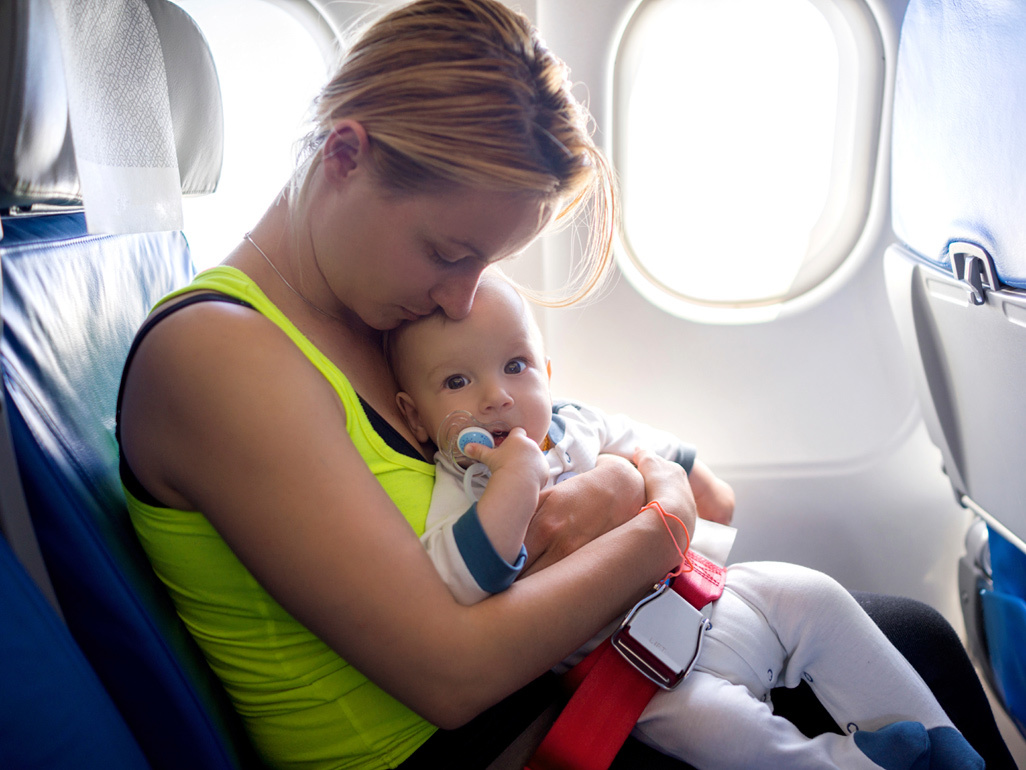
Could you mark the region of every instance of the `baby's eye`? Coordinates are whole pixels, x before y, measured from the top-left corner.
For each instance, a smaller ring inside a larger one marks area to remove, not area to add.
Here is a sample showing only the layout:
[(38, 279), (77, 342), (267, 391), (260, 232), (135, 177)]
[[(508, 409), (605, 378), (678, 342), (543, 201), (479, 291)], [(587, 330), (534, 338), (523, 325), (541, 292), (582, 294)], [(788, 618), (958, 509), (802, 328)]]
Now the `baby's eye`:
[(468, 383), (468, 379), (462, 375), (454, 375), (445, 380), (445, 389), (456, 390), (465, 387)]
[(523, 372), (527, 367), (526, 361), (522, 359), (513, 359), (506, 364), (504, 370), (506, 374), (518, 374)]

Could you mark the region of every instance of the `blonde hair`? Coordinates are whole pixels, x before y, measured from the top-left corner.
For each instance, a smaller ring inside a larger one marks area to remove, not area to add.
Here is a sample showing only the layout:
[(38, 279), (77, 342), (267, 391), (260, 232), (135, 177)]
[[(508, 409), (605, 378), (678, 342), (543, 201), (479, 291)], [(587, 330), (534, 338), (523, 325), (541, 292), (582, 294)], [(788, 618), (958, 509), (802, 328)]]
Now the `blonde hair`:
[(448, 186), (464, 186), (525, 195), (560, 207), (555, 221), (566, 224), (585, 212), (591, 217), (587, 246), (567, 293), (548, 305), (567, 306), (595, 292), (611, 264), (617, 213), (612, 169), (592, 139), (590, 114), (571, 92), (567, 66), (549, 51), (527, 19), (496, 0), (418, 0), (386, 14), (368, 27), (346, 53), (336, 73), (317, 98), (313, 114), (314, 127), (304, 142), (304, 160), (293, 182), (289, 201), (296, 205), (306, 193), (311, 172), (322, 162), (324, 144), (337, 121), (348, 118), (359, 122), (366, 131), (376, 175), (385, 188), (396, 193), (424, 193)]

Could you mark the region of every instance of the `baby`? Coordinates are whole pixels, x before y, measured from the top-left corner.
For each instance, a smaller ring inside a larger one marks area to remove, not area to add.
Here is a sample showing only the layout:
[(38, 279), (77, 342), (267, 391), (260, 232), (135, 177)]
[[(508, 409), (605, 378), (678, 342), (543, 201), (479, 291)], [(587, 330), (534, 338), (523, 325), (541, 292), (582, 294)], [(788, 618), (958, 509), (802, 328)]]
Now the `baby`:
[[(731, 564), (722, 596), (704, 609), (710, 623), (695, 668), (676, 689), (657, 691), (633, 730), (641, 741), (704, 770), (740, 768), (919, 768), (982, 769), (985, 764), (954, 727), (923, 681), (843, 587), (827, 575), (796, 565), (764, 562)], [(732, 490), (695, 457), (695, 450), (667, 433), (583, 405), (552, 400), (549, 387), (550, 372), (539, 329), (519, 291), (494, 269), (482, 280), (469, 315), (456, 322), (439, 313), (401, 327), (388, 338), (388, 353), (400, 390), (397, 404), (419, 441), (436, 443), (436, 482), (422, 542), (457, 600), (468, 605), (511, 586), (525, 563), (524, 537), (543, 487), (592, 468), (601, 452), (630, 457), (640, 446), (685, 466), (702, 519), (729, 521), (733, 508)], [(806, 738), (792, 723), (772, 713), (769, 691), (778, 686), (795, 687), (804, 678), (845, 733)], [(494, 449), (474, 443), (462, 450), (452, 442), (450, 426), (483, 425), (493, 437)], [(700, 553), (700, 542), (723, 543), (722, 528), (699, 519), (693, 539)], [(566, 663), (574, 663), (602, 640), (597, 638)], [(706, 556), (725, 562), (728, 546)]]

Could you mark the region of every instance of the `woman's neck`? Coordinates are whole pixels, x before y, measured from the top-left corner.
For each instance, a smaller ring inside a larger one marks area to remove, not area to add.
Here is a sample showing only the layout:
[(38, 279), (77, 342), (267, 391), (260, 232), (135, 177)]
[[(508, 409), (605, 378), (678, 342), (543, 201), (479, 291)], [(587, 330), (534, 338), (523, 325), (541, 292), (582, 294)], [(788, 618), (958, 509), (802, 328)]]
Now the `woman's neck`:
[(369, 326), (353, 312), (340, 304), (330, 313), (311, 306), (309, 297), (297, 296), (296, 285), (289, 286), (293, 273), (286, 270), (287, 264), (295, 264), (304, 257), (300, 247), (309, 237), (301, 227), (296, 235), (290, 226), (290, 214), (285, 203), (281, 201), (270, 208), (249, 234), (250, 240), (244, 239), (224, 263), (243, 271), (254, 281), (282, 313), (347, 377), (354, 388), (374, 410), (414, 446), (419, 446), (395, 405), (396, 385), (384, 357), (383, 332)]
[(253, 229), (243, 235), (243, 241), (224, 262), (248, 274), (283, 312), (302, 330), (315, 329), (326, 325), (357, 339), (380, 343), (381, 332), (370, 327), (355, 313), (339, 301), (329, 288), (314, 257), (309, 228), (304, 225), (303, 218), (289, 208), (286, 198), (283, 194), (264, 214)]

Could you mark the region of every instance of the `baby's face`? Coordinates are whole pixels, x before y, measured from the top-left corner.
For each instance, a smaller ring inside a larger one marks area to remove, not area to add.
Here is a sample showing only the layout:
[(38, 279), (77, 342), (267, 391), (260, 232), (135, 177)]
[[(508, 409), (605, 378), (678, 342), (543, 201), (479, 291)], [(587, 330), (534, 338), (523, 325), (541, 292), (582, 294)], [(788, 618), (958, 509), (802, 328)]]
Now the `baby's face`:
[[(402, 360), (400, 406), (420, 442), (436, 441), (439, 427), (447, 415), (458, 410), (466, 411), (484, 425), (501, 420), (511, 427), (522, 427), (534, 441), (541, 443), (547, 433), (551, 418), (551, 400), (547, 365), (539, 333), (519, 295), (505, 283), (493, 280), (481, 283), (469, 315), (457, 322), (436, 315), (417, 322), (403, 332), (396, 356)], [(505, 436), (502, 432), (494, 434), (497, 446)]]

